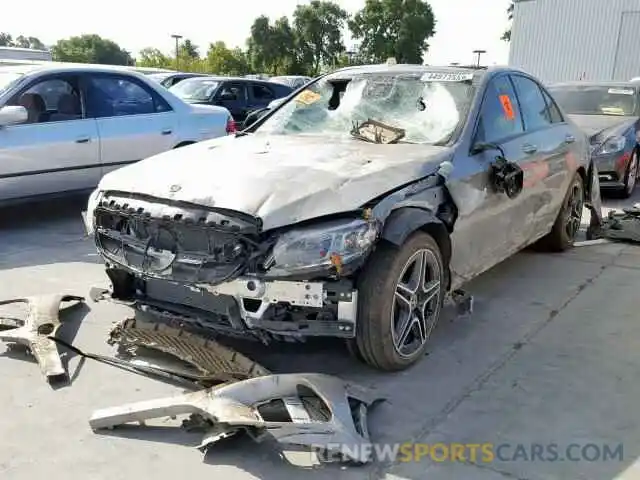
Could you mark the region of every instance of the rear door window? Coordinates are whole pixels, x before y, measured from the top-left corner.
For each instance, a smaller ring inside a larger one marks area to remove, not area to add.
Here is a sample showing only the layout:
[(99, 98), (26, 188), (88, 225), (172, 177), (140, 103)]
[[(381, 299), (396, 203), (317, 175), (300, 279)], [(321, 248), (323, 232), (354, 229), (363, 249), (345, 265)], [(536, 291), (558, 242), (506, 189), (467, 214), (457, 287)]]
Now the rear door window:
[(553, 123), (549, 109), (544, 97), (542, 91), (536, 82), (526, 77), (519, 75), (512, 75), (512, 79), (514, 84), (522, 112), (525, 128), (528, 131), (536, 130), (550, 126)]
[(150, 114), (166, 112), (172, 110), (167, 102), (147, 86), (133, 79), (118, 75), (89, 75), (87, 83), (87, 109), (89, 114), (96, 118)]

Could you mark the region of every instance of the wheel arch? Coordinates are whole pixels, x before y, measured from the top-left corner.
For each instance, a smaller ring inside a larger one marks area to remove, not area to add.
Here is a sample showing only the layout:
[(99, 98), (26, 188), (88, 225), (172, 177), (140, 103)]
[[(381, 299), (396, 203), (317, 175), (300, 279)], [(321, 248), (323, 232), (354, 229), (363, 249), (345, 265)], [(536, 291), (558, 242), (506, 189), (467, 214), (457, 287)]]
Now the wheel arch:
[(439, 219), (435, 213), (431, 210), (417, 207), (403, 207), (392, 211), (385, 222), (382, 234), (382, 239), (396, 246), (401, 246), (411, 234), (417, 231), (422, 231), (432, 236), (440, 249), (445, 267), (448, 270), (452, 252), (452, 246), (449, 231), (443, 221)]

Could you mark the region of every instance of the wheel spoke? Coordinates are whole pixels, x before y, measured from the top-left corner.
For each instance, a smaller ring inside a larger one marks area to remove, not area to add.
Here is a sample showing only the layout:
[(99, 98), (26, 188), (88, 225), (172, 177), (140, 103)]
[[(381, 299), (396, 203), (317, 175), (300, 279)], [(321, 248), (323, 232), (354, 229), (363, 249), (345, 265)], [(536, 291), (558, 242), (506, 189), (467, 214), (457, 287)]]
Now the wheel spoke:
[(395, 298), (407, 308), (411, 309), (411, 299), (415, 292), (414, 292), (408, 287), (404, 284), (398, 283), (396, 287)]
[(422, 299), (425, 305), (429, 304), (432, 300), (440, 294), (440, 280), (433, 280), (423, 285), (423, 292)]
[(401, 324), (397, 330), (395, 345), (398, 350), (401, 350), (405, 345), (408, 337), (411, 332), (414, 325), (415, 321), (413, 313), (409, 311), (406, 316), (404, 316)]

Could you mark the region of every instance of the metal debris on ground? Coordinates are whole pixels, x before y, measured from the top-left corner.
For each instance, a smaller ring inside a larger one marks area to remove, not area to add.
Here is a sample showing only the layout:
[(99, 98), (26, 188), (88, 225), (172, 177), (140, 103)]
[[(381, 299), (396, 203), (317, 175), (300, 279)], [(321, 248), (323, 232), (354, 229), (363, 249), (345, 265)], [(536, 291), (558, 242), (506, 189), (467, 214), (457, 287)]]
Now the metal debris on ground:
[(284, 445), (321, 449), (358, 463), (370, 462), (370, 448), (357, 448), (371, 443), (367, 427), (367, 409), (383, 399), (374, 396), (366, 389), (332, 376), (321, 374), (286, 374), (263, 376), (226, 384), (192, 393), (104, 409), (95, 412), (89, 422), (93, 430), (111, 428), (133, 422), (141, 424), (148, 420), (162, 417), (192, 414), (187, 424), (208, 427), (199, 448), (204, 451), (219, 440), (245, 431), (257, 442), (269, 437)]
[(449, 299), (454, 306), (456, 311), (456, 314), (460, 316), (469, 315), (473, 313), (474, 297), (469, 293), (460, 289), (456, 289), (449, 295)]
[(634, 204), (634, 208), (625, 208), (621, 212), (611, 211), (603, 222), (602, 226), (595, 239), (603, 238), (609, 240), (636, 243), (640, 243), (640, 206)]
[(68, 376), (58, 351), (56, 342), (50, 338), (55, 336), (61, 324), (59, 317), (61, 304), (65, 302), (85, 302), (83, 297), (72, 295), (53, 294), (0, 301), (0, 305), (6, 305), (22, 303), (28, 305), (28, 311), (25, 320), (4, 317), (0, 317), (0, 340), (12, 344), (20, 344), (26, 346), (35, 358), (44, 376), (50, 381)]
[(573, 246), (575, 247), (592, 246), (610, 243), (612, 241), (606, 238), (598, 238), (600, 239), (588, 240), (574, 242)]
[(271, 374), (268, 370), (238, 352), (227, 347), (215, 341), (193, 333), (161, 323), (132, 318), (117, 324), (111, 331), (108, 343), (112, 345), (118, 343), (121, 348), (134, 356), (138, 346), (160, 351), (173, 356), (193, 366), (204, 376), (211, 378), (216, 378), (221, 382), (242, 380)]

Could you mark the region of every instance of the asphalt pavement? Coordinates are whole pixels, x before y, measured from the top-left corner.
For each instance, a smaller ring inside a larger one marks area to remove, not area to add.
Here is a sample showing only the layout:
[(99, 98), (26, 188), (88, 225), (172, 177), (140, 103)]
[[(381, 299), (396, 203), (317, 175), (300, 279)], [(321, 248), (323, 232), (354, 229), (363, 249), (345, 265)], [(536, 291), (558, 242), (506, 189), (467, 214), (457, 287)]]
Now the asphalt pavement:
[[(377, 445), (411, 442), (448, 447), (463, 445), (467, 454), (453, 460), (433, 454), (416, 461), (383, 461), (367, 466), (309, 465), (309, 457), (300, 453), (286, 461), (273, 446), (241, 438), (228, 441), (203, 454), (195, 448), (202, 437), (186, 432), (169, 420), (142, 427), (93, 433), (87, 422), (93, 410), (177, 393), (177, 388), (68, 354), (64, 356), (72, 379), (69, 385), (53, 388), (44, 381), (36, 364), (0, 344), (0, 406), (0, 479), (21, 480), (49, 477), (83, 480), (206, 478), (284, 480), (291, 478), (342, 479), (372, 478), (389, 480), (440, 479), (490, 480), (495, 479), (615, 479), (640, 457), (638, 414), (640, 355), (640, 296), (635, 292), (640, 278), (640, 248), (620, 243), (579, 247), (562, 254), (521, 253), (474, 280), (467, 289), (475, 298), (473, 314), (460, 316), (449, 310), (435, 331), (427, 357), (410, 371), (382, 375), (352, 361), (338, 345), (256, 349), (250, 353), (260, 362), (277, 372), (306, 371), (336, 374), (370, 387), (388, 400), (371, 411), (369, 422), (372, 438)], [(0, 299), (59, 292), (87, 295), (90, 288), (108, 284), (92, 243), (84, 237), (79, 213), (84, 204), (83, 198), (6, 210), (0, 213)], [(104, 340), (113, 323), (130, 315), (126, 307), (88, 300), (86, 305), (65, 312), (64, 337), (85, 351), (114, 354)], [(472, 444), (491, 444), (492, 451), (504, 447), (492, 461), (468, 456)], [(530, 455), (537, 444), (546, 451), (555, 444), (560, 453), (555, 457)], [(616, 209), (640, 200), (640, 191), (634, 200), (605, 202)], [(620, 445), (623, 454), (605, 460), (604, 453)], [(567, 459), (568, 446), (574, 445), (574, 457)]]

